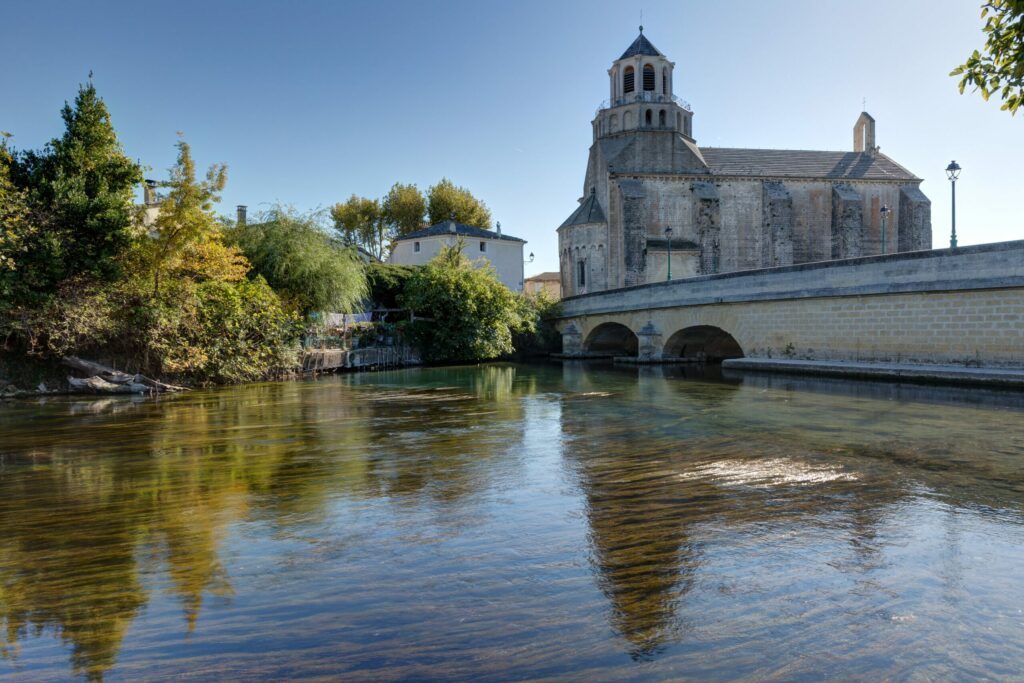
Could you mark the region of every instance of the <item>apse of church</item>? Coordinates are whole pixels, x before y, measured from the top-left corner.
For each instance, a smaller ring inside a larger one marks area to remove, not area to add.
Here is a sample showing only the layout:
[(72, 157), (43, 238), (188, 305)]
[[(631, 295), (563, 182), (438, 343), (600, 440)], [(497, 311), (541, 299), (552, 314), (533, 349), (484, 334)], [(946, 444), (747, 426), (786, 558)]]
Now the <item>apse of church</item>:
[(580, 205), (558, 229), (563, 294), (567, 296), (650, 283), (694, 276), (931, 248), (930, 202), (920, 189), (921, 179), (882, 153), (875, 140), (875, 120), (864, 111), (855, 122), (852, 152), (699, 147), (693, 135), (693, 110), (673, 92), (674, 65), (641, 33), (609, 70), (609, 98), (601, 104), (592, 123), (593, 135)]

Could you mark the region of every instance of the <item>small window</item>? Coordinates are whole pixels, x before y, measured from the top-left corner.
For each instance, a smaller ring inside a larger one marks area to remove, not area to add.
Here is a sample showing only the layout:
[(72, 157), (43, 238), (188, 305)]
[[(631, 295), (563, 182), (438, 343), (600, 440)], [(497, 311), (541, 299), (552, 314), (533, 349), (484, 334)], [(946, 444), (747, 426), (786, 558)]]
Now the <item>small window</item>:
[(662, 93), (666, 95), (668, 94), (667, 81), (667, 68), (663, 68), (662, 73)]
[(659, 111), (659, 127), (666, 127), (666, 111), (663, 109)]
[(479, 251), (481, 252), (485, 252), (487, 251), (486, 246), (487, 248), (486, 242), (482, 241), (479, 244)]
[(414, 242), (414, 252), (420, 252), (421, 250), (421, 246), (420, 242), (416, 241), (418, 242)]
[(628, 65), (624, 71), (623, 82), (623, 93), (632, 93), (634, 90), (634, 68)]
[(577, 261), (577, 279), (578, 287), (582, 288), (586, 285), (585, 260), (581, 259)]
[(644, 91), (655, 91), (655, 70), (654, 66), (650, 64), (646, 64), (643, 68), (643, 87)]
[(645, 125), (650, 126), (652, 125), (652, 111), (648, 109), (645, 113)]

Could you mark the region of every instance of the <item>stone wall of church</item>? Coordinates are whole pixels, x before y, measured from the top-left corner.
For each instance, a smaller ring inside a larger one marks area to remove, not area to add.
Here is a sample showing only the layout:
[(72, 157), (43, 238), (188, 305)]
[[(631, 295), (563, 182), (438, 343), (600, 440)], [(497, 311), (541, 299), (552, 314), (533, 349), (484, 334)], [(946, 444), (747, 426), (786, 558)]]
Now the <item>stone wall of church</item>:
[[(665, 226), (673, 228), (673, 249), (679, 240), (686, 243), (678, 249), (694, 249), (701, 274), (762, 268), (881, 253), (881, 205), (890, 207), (886, 233), (887, 253), (931, 248), (930, 203), (918, 188), (892, 182), (770, 179), (664, 175), (610, 176), (606, 174), (608, 229), (605, 275), (608, 289), (629, 286), (664, 279), (664, 264), (655, 268), (653, 251), (648, 259), (647, 244), (664, 238)], [(674, 269), (677, 278), (691, 268)]]
[[(566, 226), (559, 229), (560, 269), (563, 296), (568, 296), (609, 289), (608, 276), (608, 225), (601, 223)], [(580, 271), (581, 267), (583, 271), (583, 283), (580, 282)]]

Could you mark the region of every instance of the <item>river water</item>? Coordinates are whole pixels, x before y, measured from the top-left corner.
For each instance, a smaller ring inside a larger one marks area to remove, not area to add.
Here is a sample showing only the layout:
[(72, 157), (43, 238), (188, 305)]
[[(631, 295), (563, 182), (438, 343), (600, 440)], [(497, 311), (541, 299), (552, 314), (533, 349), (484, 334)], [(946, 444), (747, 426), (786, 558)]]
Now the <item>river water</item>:
[(714, 380), (676, 368), (617, 369), (568, 365), (420, 369), (228, 388), (156, 400), (26, 401), (0, 403), (0, 679), (43, 681), (73, 678), (159, 680), (186, 674), (195, 679), (679, 680), (905, 680), (1020, 679), (1024, 672), (1024, 394), (748, 375)]

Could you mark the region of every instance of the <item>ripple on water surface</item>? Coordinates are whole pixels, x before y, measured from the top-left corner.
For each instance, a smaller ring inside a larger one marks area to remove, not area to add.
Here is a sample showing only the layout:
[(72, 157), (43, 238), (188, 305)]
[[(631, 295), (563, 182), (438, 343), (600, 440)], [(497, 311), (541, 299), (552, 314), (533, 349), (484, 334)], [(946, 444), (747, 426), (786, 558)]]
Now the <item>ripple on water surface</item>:
[(712, 380), (669, 368), (604, 369), (566, 366), (494, 365), (367, 374), (197, 392), (168, 400), (28, 401), (0, 403), (0, 679), (62, 680), (68, 677), (158, 680), (187, 674), (202, 680), (259, 678), (652, 680), (657, 679), (1021, 679), (1024, 667), (1024, 471), (1024, 399), (1016, 394), (835, 381), (747, 377)]

